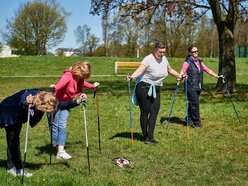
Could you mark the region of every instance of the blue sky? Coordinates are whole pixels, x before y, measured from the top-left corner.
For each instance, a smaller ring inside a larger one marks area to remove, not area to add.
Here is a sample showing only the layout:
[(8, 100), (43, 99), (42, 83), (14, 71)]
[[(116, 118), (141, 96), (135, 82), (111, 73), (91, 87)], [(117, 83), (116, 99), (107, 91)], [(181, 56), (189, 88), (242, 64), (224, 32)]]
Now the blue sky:
[[(93, 16), (89, 14), (90, 6), (90, 0), (58, 0), (56, 1), (60, 3), (60, 5), (64, 7), (66, 11), (71, 13), (71, 14), (67, 19), (66, 21), (68, 28), (67, 32), (64, 39), (62, 43), (61, 43), (56, 47), (51, 50), (53, 51), (57, 48), (76, 48), (79, 46), (77, 45), (75, 37), (74, 32), (77, 26), (82, 26), (86, 24), (91, 28), (91, 33), (93, 33), (96, 37), (101, 38), (102, 38), (101, 17), (99, 16)], [(0, 31), (4, 31), (6, 27), (6, 20), (11, 18), (14, 16), (14, 12), (19, 8), (20, 4), (24, 3), (28, 1), (33, 1), (31, 0), (0, 0), (1, 5), (0, 8)], [(0, 42), (3, 42), (1, 35), (0, 37)]]

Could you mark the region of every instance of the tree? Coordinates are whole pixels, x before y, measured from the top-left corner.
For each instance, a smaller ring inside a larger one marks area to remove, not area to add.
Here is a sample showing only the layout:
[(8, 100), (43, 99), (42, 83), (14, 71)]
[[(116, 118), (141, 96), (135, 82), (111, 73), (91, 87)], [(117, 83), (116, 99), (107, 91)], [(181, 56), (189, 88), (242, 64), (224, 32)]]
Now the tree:
[[(225, 75), (225, 79), (227, 82), (229, 86), (228, 86), (232, 92), (235, 90), (236, 82), (236, 77), (235, 54), (235, 43), (234, 32), (237, 20), (238, 20), (239, 12), (239, 0), (235, 0), (224, 3), (214, 0), (208, 0), (208, 2), (211, 8), (213, 16), (213, 18), (217, 27), (219, 38), (219, 74), (223, 74)], [(221, 86), (221, 81), (220, 79), (217, 83), (216, 87), (218, 90), (222, 89)]]
[(110, 0), (104, 0), (103, 2), (104, 4), (103, 3), (104, 10), (103, 8), (102, 22), (103, 34), (103, 38), (105, 49), (105, 56), (108, 56), (109, 44), (109, 36), (108, 38), (109, 32), (108, 34), (109, 28), (109, 6)]
[(94, 49), (95, 51), (97, 47), (100, 40), (101, 39), (97, 38), (94, 34), (91, 34), (89, 39), (86, 43), (86, 44), (88, 47), (88, 55), (91, 56), (92, 56)]
[(76, 38), (77, 44), (78, 42), (81, 46), (79, 47), (81, 48), (84, 55), (86, 55), (87, 51), (88, 53), (86, 43), (89, 40), (90, 36), (90, 30), (91, 30), (89, 26), (88, 25), (84, 25), (82, 26), (78, 26), (74, 32)]
[(63, 39), (67, 28), (65, 21), (65, 19), (69, 14), (54, 1), (50, 0), (38, 0), (34, 2), (28, 2), (20, 6), (18, 10), (15, 14), (15, 17), (7, 21), (7, 31), (3, 34), (6, 41), (9, 45), (17, 50), (17, 53), (24, 55), (42, 55), (46, 54), (48, 48), (54, 47), (58, 45)]
[(75, 33), (77, 44), (78, 42), (81, 46), (79, 47), (81, 48), (84, 55), (91, 55), (93, 51), (94, 50), (95, 50), (98, 45), (100, 39), (95, 36), (95, 35), (91, 33), (91, 29), (88, 25), (84, 25), (82, 26), (78, 26), (74, 32), (74, 35)]
[(108, 50), (108, 56), (112, 56), (117, 57), (124, 56), (123, 48), (121, 44), (123, 43), (125, 36), (125, 24), (123, 24), (123, 19), (118, 13), (113, 15), (111, 20), (109, 22), (109, 34), (108, 39), (109, 43)]
[[(121, 16), (130, 17), (134, 20), (138, 14), (140, 19), (145, 20), (145, 25), (151, 24), (155, 21), (154, 18), (158, 10), (163, 9), (167, 12), (169, 16), (188, 17), (188, 16), (192, 17), (192, 23), (198, 20), (210, 10), (212, 11), (213, 19), (216, 25), (218, 31), (219, 43), (219, 74), (225, 75), (229, 90), (231, 92), (235, 91), (236, 81), (235, 52), (235, 40), (234, 36), (235, 26), (237, 21), (240, 17), (247, 22), (247, 4), (248, 0), (231, 0), (233, 1), (225, 0), (177, 0), (173, 1), (167, 0), (163, 1), (159, 0), (124, 0), (112, 0), (109, 4), (109, 11), (114, 10), (120, 7), (126, 7), (126, 11)], [(102, 10), (102, 1), (98, 0), (92, 0), (91, 14), (95, 15), (99, 15)], [(219, 79), (216, 85), (216, 90), (222, 90), (223, 86)], [(146, 13), (149, 11), (149, 18)], [(140, 16), (143, 14), (143, 17)]]
[(0, 42), (0, 53), (2, 51), (3, 47), (3, 46)]

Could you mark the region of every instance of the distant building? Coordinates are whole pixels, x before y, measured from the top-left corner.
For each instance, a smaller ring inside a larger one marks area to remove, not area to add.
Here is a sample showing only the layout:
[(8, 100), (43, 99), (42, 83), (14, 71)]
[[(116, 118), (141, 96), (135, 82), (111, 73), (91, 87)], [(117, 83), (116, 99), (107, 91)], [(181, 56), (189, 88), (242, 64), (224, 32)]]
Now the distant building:
[(12, 52), (11, 46), (10, 48), (8, 45), (2, 45), (2, 48), (0, 52), (0, 58), (15, 57), (19, 57), (17, 55), (13, 55)]
[(75, 56), (83, 56), (83, 55), (82, 51), (78, 49), (68, 48), (59, 48), (55, 50), (55, 55), (58, 56), (72, 57)]

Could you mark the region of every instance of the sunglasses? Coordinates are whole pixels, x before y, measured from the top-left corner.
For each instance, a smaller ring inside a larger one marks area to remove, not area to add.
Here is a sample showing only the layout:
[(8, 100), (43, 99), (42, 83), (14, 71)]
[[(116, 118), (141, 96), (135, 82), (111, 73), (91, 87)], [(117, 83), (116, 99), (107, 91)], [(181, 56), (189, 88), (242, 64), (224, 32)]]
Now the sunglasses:
[(198, 53), (198, 49), (197, 51), (191, 51), (191, 53)]

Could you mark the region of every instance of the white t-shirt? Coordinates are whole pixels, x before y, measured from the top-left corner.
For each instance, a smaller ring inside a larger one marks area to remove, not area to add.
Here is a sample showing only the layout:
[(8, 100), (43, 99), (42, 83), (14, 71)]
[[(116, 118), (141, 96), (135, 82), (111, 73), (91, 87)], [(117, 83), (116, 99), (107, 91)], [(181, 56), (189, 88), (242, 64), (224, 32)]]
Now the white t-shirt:
[(164, 56), (159, 60), (156, 59), (153, 54), (150, 54), (144, 58), (142, 62), (144, 64), (147, 66), (148, 65), (147, 69), (144, 72), (141, 76), (142, 76), (141, 81), (158, 86), (162, 86), (164, 78), (168, 76), (168, 67), (169, 63), (166, 57)]

